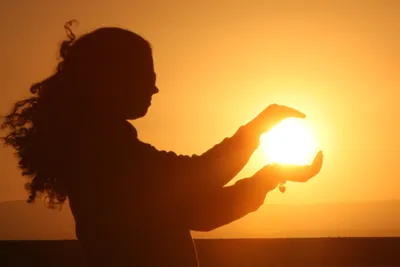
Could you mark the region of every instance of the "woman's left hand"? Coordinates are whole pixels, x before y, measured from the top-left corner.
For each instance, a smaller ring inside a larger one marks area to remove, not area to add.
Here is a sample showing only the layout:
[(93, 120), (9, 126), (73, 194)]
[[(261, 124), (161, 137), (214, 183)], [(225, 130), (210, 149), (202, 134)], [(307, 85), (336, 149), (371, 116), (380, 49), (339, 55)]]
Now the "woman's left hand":
[(274, 188), (280, 184), (284, 184), (288, 181), (293, 182), (299, 182), (303, 183), (306, 182), (319, 173), (322, 167), (323, 159), (323, 154), (320, 150), (315, 157), (311, 165), (295, 165), (277, 164), (273, 164), (267, 165), (261, 169), (255, 174), (253, 176), (254, 179), (260, 179), (260, 184), (264, 184), (267, 190)]

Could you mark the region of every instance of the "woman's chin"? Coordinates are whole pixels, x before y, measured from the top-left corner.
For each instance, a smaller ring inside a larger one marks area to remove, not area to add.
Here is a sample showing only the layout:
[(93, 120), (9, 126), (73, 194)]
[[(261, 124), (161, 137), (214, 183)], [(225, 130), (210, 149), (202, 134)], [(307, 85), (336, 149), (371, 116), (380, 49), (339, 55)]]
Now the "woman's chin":
[(132, 120), (137, 119), (143, 117), (147, 114), (148, 110), (149, 107), (145, 107), (147, 108), (144, 108), (140, 110), (136, 110), (132, 112), (129, 113), (127, 117), (128, 120)]

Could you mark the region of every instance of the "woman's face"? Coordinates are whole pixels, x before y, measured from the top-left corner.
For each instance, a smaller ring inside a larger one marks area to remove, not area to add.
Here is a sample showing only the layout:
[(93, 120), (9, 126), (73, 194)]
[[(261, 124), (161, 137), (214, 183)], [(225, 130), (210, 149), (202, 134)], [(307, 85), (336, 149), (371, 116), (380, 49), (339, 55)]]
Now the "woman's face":
[(118, 113), (126, 119), (133, 120), (145, 116), (151, 104), (152, 96), (159, 91), (156, 85), (156, 74), (154, 68), (153, 59), (151, 54), (142, 57), (140, 61), (127, 58), (125, 63), (121, 67), (115, 68), (114, 82), (113, 87), (116, 89), (111, 93), (115, 96), (113, 105), (118, 111)]

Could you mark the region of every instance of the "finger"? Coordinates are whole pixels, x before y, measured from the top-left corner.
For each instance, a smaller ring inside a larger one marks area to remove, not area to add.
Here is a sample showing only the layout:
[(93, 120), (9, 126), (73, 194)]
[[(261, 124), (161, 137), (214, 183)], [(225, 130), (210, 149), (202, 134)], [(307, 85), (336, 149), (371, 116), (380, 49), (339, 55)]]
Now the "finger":
[(284, 165), (280, 167), (280, 174), (278, 174), (288, 181), (295, 182), (299, 182), (303, 183), (306, 182), (317, 174), (318, 173), (313, 170), (312, 165), (301, 166), (291, 165), (293, 166)]
[(311, 165), (305, 166), (304, 165), (302, 169), (295, 170), (293, 177), (293, 179), (295, 179), (299, 182), (305, 182), (316, 176), (320, 171), (322, 167), (323, 161), (323, 155), (322, 151), (319, 151), (314, 159), (313, 163)]
[(311, 166), (312, 172), (316, 174), (319, 173), (322, 167), (323, 161), (323, 155), (322, 151), (319, 151), (315, 157)]
[(265, 123), (266, 121), (269, 125), (269, 128), (271, 128), (278, 124), (282, 121), (289, 118), (298, 118), (303, 119), (307, 116), (305, 114), (293, 108), (291, 108), (286, 106), (274, 105), (269, 106), (264, 114)]
[(309, 166), (304, 166), (290, 165), (284, 164), (286, 165), (276, 165), (274, 175), (281, 178), (279, 180), (283, 180), (295, 182), (300, 182), (304, 180), (305, 173), (306, 174), (309, 170)]
[(268, 131), (279, 123), (283, 120), (291, 117), (294, 118), (305, 118), (306, 116), (305, 114), (295, 109), (290, 107), (274, 104), (269, 106), (249, 122), (245, 124), (250, 128), (254, 130), (257, 134), (261, 134)]
[(256, 120), (257, 124), (261, 127), (262, 132), (268, 131), (284, 120), (290, 118), (298, 118), (302, 119), (306, 117), (307, 116), (303, 113), (293, 108), (288, 107), (275, 104), (271, 105), (260, 114)]
[(294, 182), (298, 182), (302, 183), (306, 182), (314, 176), (312, 172), (309, 170), (311, 170), (310, 166), (300, 166), (295, 169), (293, 167), (293, 169), (290, 176), (287, 180), (290, 180)]
[(305, 118), (306, 116), (305, 114), (296, 109), (290, 107), (284, 106), (279, 106), (279, 108), (277, 108), (277, 110), (280, 114), (282, 118), (288, 118), (292, 117), (297, 118)]
[(307, 116), (306, 115), (298, 110), (287, 106), (275, 104), (269, 106), (268, 107), (265, 111), (269, 114), (267, 115), (275, 115), (275, 117), (293, 117), (304, 118)]

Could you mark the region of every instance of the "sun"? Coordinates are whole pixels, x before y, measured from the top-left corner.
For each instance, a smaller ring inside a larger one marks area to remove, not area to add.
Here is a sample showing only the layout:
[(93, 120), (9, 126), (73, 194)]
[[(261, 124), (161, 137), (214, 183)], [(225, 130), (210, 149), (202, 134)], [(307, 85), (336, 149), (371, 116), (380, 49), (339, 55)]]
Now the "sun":
[(262, 135), (260, 139), (262, 149), (268, 162), (271, 163), (305, 165), (310, 164), (317, 152), (317, 141), (309, 125), (306, 120), (302, 119), (288, 118), (277, 125), (268, 132)]

